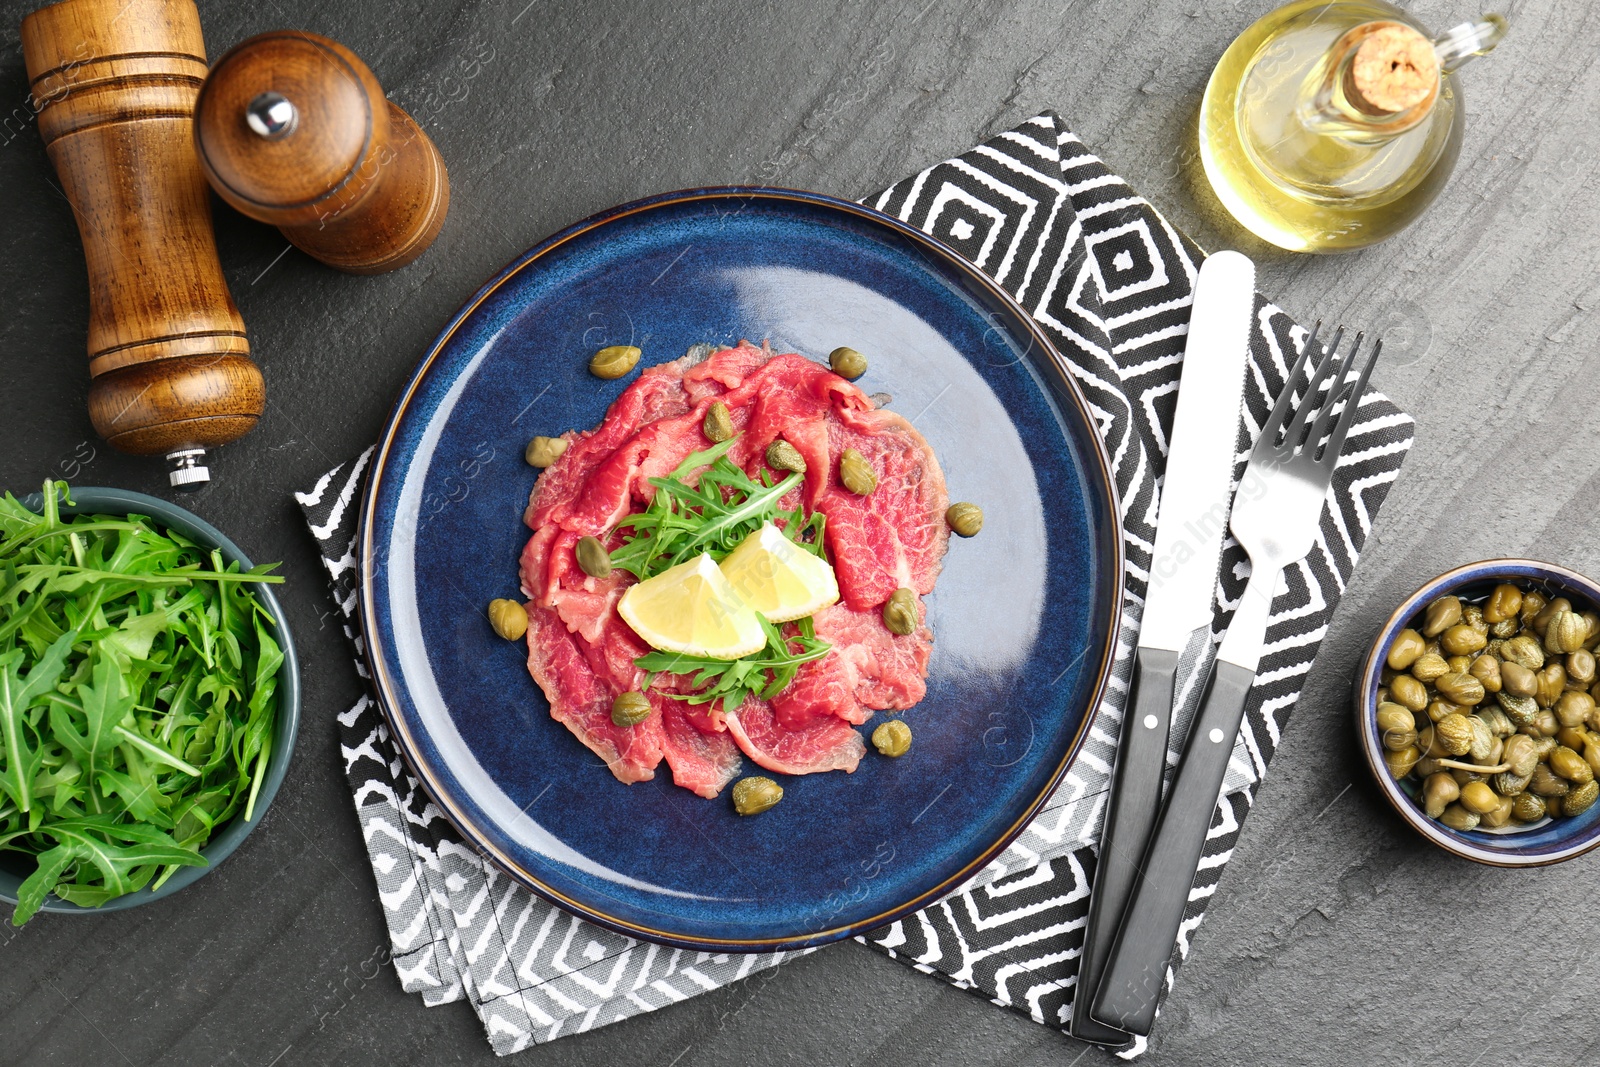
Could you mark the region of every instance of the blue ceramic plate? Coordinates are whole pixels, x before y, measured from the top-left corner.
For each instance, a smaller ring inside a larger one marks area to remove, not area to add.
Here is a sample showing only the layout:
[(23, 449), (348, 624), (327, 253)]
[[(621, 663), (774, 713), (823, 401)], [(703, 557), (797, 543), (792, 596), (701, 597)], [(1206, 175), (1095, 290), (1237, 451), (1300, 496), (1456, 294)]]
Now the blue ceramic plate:
[[(400, 747), (421, 781), (461, 832), (524, 884), (577, 914), (630, 935), (680, 946), (726, 950), (791, 948), (839, 939), (894, 919), (948, 891), (993, 858), (1041, 805), (1076, 752), (1107, 675), (1118, 623), (1122, 539), (1106, 460), (1085, 403), (1028, 317), (961, 256), (884, 214), (815, 194), (763, 189), (721, 189), (668, 194), (612, 210), (547, 240), (496, 277), (448, 325), (402, 395), (374, 462), (364, 506), (362, 618), (374, 678)], [(857, 771), (783, 779), (784, 802), (756, 819), (736, 817), (727, 795), (708, 801), (674, 786), (664, 763), (653, 781), (626, 787), (556, 721), (524, 666), (524, 650), (495, 636), (483, 615), (491, 598), (518, 596), (518, 556), (530, 534), (520, 519), (537, 474), (521, 457), (529, 438), (598, 425), (611, 401), (639, 372), (609, 383), (587, 373), (587, 358), (602, 345), (637, 344), (647, 365), (674, 359), (699, 342), (736, 343), (741, 337), (820, 358), (845, 343), (870, 356), (864, 389), (884, 393), (926, 436), (943, 464), (952, 497), (982, 504), (987, 525), (974, 540), (953, 539), (927, 615), (935, 637), (927, 699), (905, 715), (916, 737), (910, 756), (892, 761), (870, 752)]]
[(1457, 831), (1427, 816), (1422, 806), (1415, 777), (1396, 782), (1383, 760), (1384, 747), (1377, 724), (1377, 692), (1388, 653), (1401, 629), (1415, 625), (1429, 603), (1442, 596), (1455, 595), (1470, 603), (1485, 601), (1495, 586), (1503, 582), (1541, 591), (1547, 598), (1566, 597), (1581, 611), (1600, 607), (1600, 584), (1568, 568), (1531, 559), (1491, 559), (1461, 566), (1426, 583), (1395, 609), (1373, 642), (1354, 693), (1357, 733), (1365, 758), (1386, 799), (1412, 828), (1431, 842), (1456, 855), (1485, 864), (1504, 867), (1529, 867), (1553, 864), (1582, 855), (1600, 846), (1600, 802), (1577, 817), (1547, 818), (1527, 826), (1512, 822), (1503, 828)]

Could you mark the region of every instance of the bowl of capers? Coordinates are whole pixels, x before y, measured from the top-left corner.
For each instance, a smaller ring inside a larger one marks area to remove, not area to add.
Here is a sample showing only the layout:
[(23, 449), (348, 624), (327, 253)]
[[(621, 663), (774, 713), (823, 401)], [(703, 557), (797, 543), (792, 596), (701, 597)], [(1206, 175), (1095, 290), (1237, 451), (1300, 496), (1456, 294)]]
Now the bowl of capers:
[(1497, 866), (1540, 866), (1572, 858), (1600, 844), (1600, 688), (1595, 653), (1600, 646), (1600, 584), (1566, 568), (1533, 560), (1501, 559), (1467, 564), (1426, 583), (1395, 610), (1378, 634), (1359, 677), (1355, 700), (1360, 745), (1383, 792), (1400, 815), (1424, 837), (1458, 856)]

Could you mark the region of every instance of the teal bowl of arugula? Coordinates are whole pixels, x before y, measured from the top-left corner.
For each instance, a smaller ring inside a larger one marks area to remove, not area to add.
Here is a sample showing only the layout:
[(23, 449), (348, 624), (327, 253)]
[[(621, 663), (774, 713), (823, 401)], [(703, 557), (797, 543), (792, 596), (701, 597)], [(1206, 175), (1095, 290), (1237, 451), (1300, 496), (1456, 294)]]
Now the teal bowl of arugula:
[(164, 500), (135, 492), (46, 482), (45, 493), (0, 499), (0, 899), (15, 905), (13, 923), (20, 926), (37, 912), (95, 912), (125, 909), (169, 896), (214, 870), (262, 820), (287, 772), (301, 713), (299, 671), (286, 618), (268, 587), (283, 580), (251, 562), (227, 537), (195, 515)]

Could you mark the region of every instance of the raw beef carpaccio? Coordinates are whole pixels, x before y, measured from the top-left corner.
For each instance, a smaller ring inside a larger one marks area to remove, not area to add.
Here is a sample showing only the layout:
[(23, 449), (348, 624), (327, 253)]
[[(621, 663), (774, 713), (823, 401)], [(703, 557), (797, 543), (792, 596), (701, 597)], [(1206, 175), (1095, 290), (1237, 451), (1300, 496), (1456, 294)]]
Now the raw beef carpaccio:
[[(866, 748), (857, 727), (879, 710), (906, 710), (923, 698), (932, 637), (924, 622), (909, 636), (895, 636), (883, 624), (881, 608), (898, 587), (916, 591), (919, 620), (926, 620), (920, 597), (933, 589), (948, 542), (946, 486), (936, 458), (921, 435), (902, 416), (876, 406), (859, 388), (817, 362), (742, 342), (696, 363), (688, 357), (648, 369), (614, 401), (598, 428), (564, 435), (570, 446), (539, 478), (524, 517), (533, 533), (521, 557), (521, 579), (527, 602), (529, 669), (560, 720), (625, 783), (649, 780), (664, 758), (677, 785), (711, 798), (740, 773), (741, 753), (768, 770), (789, 774), (855, 769)], [(726, 715), (720, 701), (696, 706), (667, 695), (691, 691), (688, 676), (656, 674), (648, 694), (654, 713), (641, 724), (622, 728), (611, 723), (610, 707), (617, 694), (638, 688), (644, 677), (633, 661), (650, 650), (618, 614), (617, 602), (634, 577), (620, 569), (601, 581), (579, 569), (573, 549), (581, 537), (593, 534), (613, 549), (623, 542), (616, 523), (647, 505), (655, 491), (649, 480), (670, 474), (689, 453), (709, 447), (701, 426), (713, 401), (727, 405), (737, 436), (728, 458), (756, 478), (763, 469), (766, 446), (781, 435), (807, 460), (804, 481), (781, 504), (824, 513), (827, 546), (842, 598), (813, 616), (817, 636), (833, 645), (827, 656), (802, 666), (793, 682), (769, 702), (752, 697)], [(868, 496), (855, 495), (838, 482), (838, 458), (845, 447), (858, 449), (879, 474), (878, 487)]]

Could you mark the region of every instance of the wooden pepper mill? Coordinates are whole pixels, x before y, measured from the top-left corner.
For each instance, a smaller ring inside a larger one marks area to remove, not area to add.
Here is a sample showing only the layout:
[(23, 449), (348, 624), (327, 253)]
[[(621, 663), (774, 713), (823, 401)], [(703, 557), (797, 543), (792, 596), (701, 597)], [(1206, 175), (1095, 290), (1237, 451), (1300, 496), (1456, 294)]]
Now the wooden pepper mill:
[(194, 489), (208, 481), (203, 449), (235, 440), (253, 428), (264, 407), (264, 384), (222, 273), (212, 232), (208, 188), (195, 153), (192, 126), (194, 104), (207, 70), (199, 17), (193, 0), (64, 0), (26, 16), (20, 34), (43, 140), (78, 222), (89, 273), (90, 416), (96, 430), (116, 449), (133, 454), (165, 454), (174, 465), (170, 478), (174, 488)]
[(404, 266), (420, 255), (437, 236), (447, 211), (449, 197), (447, 171), (435, 146), (407, 113), (387, 100), (373, 73), (355, 54), (335, 41), (310, 33), (283, 31), (262, 34), (240, 43), (218, 60), (200, 93), (196, 114), (195, 139), (204, 170), (218, 194), (241, 213), (279, 227), (289, 241), (323, 263), (347, 272), (372, 275)]

